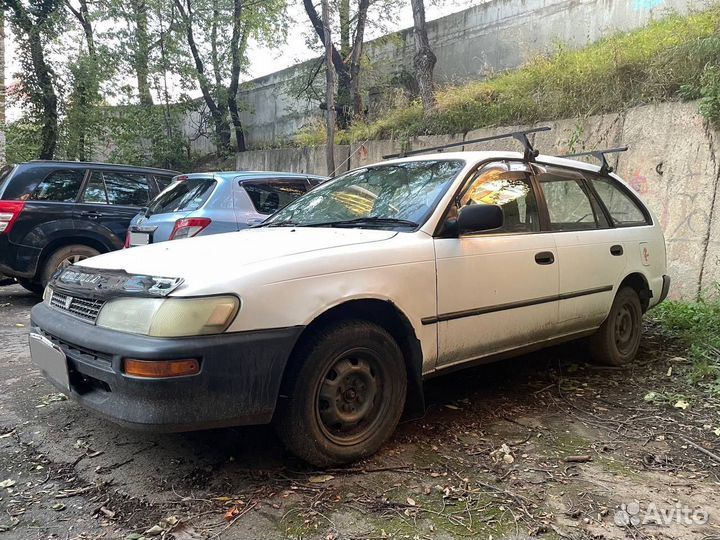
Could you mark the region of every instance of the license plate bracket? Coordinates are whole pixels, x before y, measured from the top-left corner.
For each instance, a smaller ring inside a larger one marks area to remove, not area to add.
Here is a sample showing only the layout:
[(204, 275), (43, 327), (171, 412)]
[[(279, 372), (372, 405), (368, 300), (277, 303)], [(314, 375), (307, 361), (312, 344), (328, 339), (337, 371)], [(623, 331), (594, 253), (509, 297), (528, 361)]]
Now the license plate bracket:
[(70, 388), (68, 367), (66, 355), (60, 348), (42, 335), (35, 333), (30, 333), (29, 338), (29, 343), (32, 362), (38, 368), (47, 376), (59, 384), (61, 388), (69, 392)]

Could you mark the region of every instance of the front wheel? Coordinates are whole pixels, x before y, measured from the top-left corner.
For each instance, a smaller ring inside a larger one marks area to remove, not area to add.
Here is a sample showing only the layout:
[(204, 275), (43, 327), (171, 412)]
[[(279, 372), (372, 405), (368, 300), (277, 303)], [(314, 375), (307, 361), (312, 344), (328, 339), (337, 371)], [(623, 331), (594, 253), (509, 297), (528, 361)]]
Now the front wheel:
[(281, 399), (275, 421), (278, 435), (290, 451), (307, 462), (321, 467), (351, 462), (372, 454), (390, 437), (397, 425), (403, 410), (407, 388), (407, 378), (402, 352), (392, 336), (383, 328), (364, 320), (352, 320), (336, 324), (315, 333), (300, 346), (293, 359), (300, 366), (285, 389), (286, 397)]
[(617, 293), (608, 316), (597, 332), (590, 339), (590, 352), (596, 361), (603, 364), (615, 366), (621, 366), (630, 362), (635, 358), (640, 344), (642, 317), (643, 311), (637, 292), (629, 287), (623, 287)]

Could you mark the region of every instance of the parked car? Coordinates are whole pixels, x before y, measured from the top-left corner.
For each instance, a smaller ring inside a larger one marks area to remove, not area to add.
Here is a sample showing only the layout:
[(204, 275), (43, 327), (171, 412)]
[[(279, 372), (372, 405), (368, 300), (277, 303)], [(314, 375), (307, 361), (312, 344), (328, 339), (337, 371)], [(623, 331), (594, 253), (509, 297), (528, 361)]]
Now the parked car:
[(423, 411), (423, 379), (461, 368), (522, 353), (572, 339), (587, 337), (595, 359), (615, 366), (632, 362), (640, 344), (642, 314), (665, 298), (669, 289), (663, 233), (656, 219), (633, 191), (608, 169), (565, 158), (537, 155), (527, 142), (526, 152), (447, 152), (394, 159), (358, 169), (326, 182), (277, 212), (259, 228), (102, 255), (62, 270), (47, 287), (43, 303), (33, 307), (30, 345), (33, 361), (60, 390), (107, 418), (132, 428), (177, 431), (273, 422), (283, 443), (295, 454), (318, 466), (349, 462), (374, 453), (393, 432), (403, 412)]
[(258, 224), (326, 179), (318, 176), (278, 172), (241, 172), (196, 173), (174, 177), (172, 184), (152, 201), (146, 210), (135, 216), (130, 225), (125, 246), (131, 247), (164, 241), (235, 231)]
[(122, 248), (129, 223), (133, 216), (165, 187), (178, 172), (160, 169), (98, 163), (51, 161), (33, 161), (4, 167), (0, 171), (0, 273), (16, 279), (24, 287), (33, 292), (40, 293), (52, 274), (59, 268), (102, 253)]

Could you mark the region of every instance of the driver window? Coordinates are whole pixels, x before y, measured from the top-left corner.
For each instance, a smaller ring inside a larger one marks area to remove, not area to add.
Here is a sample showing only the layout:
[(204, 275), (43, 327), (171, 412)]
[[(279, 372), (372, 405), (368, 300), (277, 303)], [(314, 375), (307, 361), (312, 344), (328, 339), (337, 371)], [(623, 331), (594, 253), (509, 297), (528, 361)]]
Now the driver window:
[(469, 186), (460, 197), (458, 212), (462, 207), (474, 204), (490, 204), (502, 206), (504, 215), (504, 223), (502, 228), (493, 232), (519, 233), (539, 231), (539, 220), (536, 199), (531, 182), (529, 171), (525, 164), (514, 162), (494, 163), (486, 165), (476, 173)]

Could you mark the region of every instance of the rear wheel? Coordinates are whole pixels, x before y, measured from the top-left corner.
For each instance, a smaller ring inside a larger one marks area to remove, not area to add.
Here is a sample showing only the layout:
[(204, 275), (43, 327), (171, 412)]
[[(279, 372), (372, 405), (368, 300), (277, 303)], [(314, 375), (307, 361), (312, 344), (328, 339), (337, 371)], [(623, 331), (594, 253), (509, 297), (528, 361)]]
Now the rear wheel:
[(623, 287), (618, 291), (608, 316), (598, 331), (590, 339), (590, 350), (593, 357), (597, 362), (608, 365), (619, 366), (627, 364), (635, 358), (639, 347), (641, 335), (641, 326), (643, 310), (637, 291), (629, 287)]
[(86, 259), (99, 255), (101, 253), (95, 249), (85, 245), (69, 245), (58, 249), (49, 255), (42, 268), (39, 276), (42, 287), (46, 285), (56, 271)]
[(407, 390), (407, 378), (402, 353), (397, 344), (387, 331), (372, 323), (359, 319), (336, 324), (315, 333), (301, 345), (293, 359), (301, 364), (285, 391), (289, 397), (281, 400), (276, 417), (276, 426), (279, 436), (290, 451), (306, 461), (318, 466), (328, 466), (354, 461), (374, 453), (392, 434), (402, 414)]

